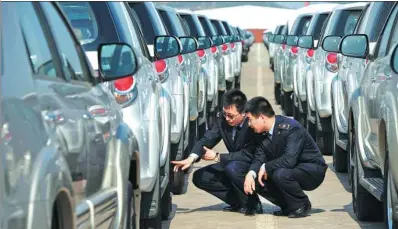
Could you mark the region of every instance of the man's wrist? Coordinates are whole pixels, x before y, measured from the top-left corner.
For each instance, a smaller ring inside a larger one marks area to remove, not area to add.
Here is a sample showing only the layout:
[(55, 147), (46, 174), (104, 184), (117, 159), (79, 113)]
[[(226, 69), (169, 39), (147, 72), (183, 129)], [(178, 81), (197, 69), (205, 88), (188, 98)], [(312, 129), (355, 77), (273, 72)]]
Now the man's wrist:
[(193, 153), (191, 153), (188, 157), (188, 159), (190, 159), (192, 165), (199, 157), (197, 154)]
[(247, 173), (249, 174), (255, 179), (257, 176), (256, 172), (252, 170)]

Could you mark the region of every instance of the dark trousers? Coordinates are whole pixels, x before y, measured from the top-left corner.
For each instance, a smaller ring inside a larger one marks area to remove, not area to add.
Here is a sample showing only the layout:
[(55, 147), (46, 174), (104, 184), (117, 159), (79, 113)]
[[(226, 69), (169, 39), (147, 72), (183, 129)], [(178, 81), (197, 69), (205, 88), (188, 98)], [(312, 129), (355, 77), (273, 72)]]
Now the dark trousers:
[(303, 191), (311, 191), (320, 186), (324, 179), (327, 168), (328, 165), (311, 163), (300, 163), (295, 168), (291, 169), (280, 168), (275, 170), (272, 174), (268, 174), (268, 179), (264, 182), (265, 186), (258, 189), (259, 190), (258, 194), (262, 196), (274, 204), (280, 207), (283, 211), (288, 213), (297, 210), (305, 204), (309, 202), (308, 196)]
[(193, 182), (196, 187), (205, 191), (215, 196), (226, 203), (232, 206), (239, 205), (243, 207), (250, 206), (254, 206), (259, 200), (257, 195), (251, 195), (249, 196), (244, 193), (244, 188), (243, 186), (245, 177), (249, 170), (250, 164), (245, 162), (237, 161), (233, 161), (223, 165), (220, 163), (218, 163), (206, 166), (194, 172), (193, 177)]

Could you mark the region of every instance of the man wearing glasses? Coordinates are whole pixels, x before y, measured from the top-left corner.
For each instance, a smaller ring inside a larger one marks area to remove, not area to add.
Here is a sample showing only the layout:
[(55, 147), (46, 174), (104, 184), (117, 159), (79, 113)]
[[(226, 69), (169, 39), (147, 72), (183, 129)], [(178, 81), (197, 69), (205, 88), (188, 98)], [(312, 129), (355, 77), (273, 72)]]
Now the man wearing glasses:
[[(257, 213), (262, 213), (262, 206), (257, 195), (245, 195), (243, 185), (245, 176), (249, 170), (254, 154), (255, 146), (253, 141), (254, 137), (254, 131), (249, 126), (244, 111), (247, 100), (245, 94), (239, 90), (234, 89), (226, 92), (223, 96), (223, 111), (217, 115), (217, 119), (215, 123), (195, 145), (192, 149), (191, 154), (187, 159), (180, 161), (171, 161), (175, 166), (173, 171), (184, 170), (190, 167), (197, 159), (201, 158), (208, 161), (215, 161), (216, 163), (199, 169), (193, 173), (193, 182), (195, 186), (215, 196), (230, 205), (223, 210), (237, 212), (246, 207), (245, 215), (252, 216)], [(222, 139), (229, 153), (227, 154), (221, 154), (210, 149), (218, 144)]]

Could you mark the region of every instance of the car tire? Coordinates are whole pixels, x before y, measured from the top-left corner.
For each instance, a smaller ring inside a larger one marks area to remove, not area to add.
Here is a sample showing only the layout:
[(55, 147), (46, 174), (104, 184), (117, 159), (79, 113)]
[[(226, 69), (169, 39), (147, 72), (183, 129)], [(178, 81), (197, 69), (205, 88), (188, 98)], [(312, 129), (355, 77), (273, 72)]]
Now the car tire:
[(394, 208), (396, 201), (393, 194), (396, 189), (393, 185), (392, 178), (390, 178), (389, 174), (391, 173), (389, 164), (388, 155), (388, 144), (386, 147), (386, 159), (384, 171), (384, 188), (383, 193), (385, 194), (384, 209), (384, 218), (385, 228), (387, 228), (398, 229), (398, 221), (394, 219)]
[(244, 55), (242, 55), (241, 61), (244, 62), (248, 62), (248, 54)]
[(163, 196), (161, 200), (162, 218), (162, 220), (168, 220), (172, 212), (172, 194), (170, 188), (170, 182), (167, 186), (165, 191), (164, 192)]
[(277, 105), (281, 104), (281, 97), (280, 84), (276, 84), (275, 82), (274, 87), (274, 95), (276, 103), (277, 104), (279, 104)]
[(338, 131), (334, 116), (331, 118), (332, 124), (332, 129), (333, 127), (332, 133), (334, 140), (332, 153), (333, 157), (333, 165), (335, 169), (336, 172), (343, 173), (347, 172), (347, 154), (345, 150), (343, 149), (338, 145), (337, 146), (337, 141), (335, 131)]
[(284, 101), (283, 100), (284, 107), (283, 109), (287, 117), (288, 116), (292, 116), (293, 114), (293, 108), (294, 106), (293, 101), (290, 97), (291, 93), (284, 93), (283, 99)]
[(383, 207), (381, 202), (380, 202), (362, 186), (359, 182), (359, 173), (358, 169), (359, 163), (357, 153), (357, 147), (354, 141), (353, 145), (354, 151), (353, 157), (354, 167), (352, 174), (353, 178), (352, 199), (353, 209), (356, 216), (358, 220), (362, 221), (373, 220), (380, 220), (383, 213), (382, 209)]

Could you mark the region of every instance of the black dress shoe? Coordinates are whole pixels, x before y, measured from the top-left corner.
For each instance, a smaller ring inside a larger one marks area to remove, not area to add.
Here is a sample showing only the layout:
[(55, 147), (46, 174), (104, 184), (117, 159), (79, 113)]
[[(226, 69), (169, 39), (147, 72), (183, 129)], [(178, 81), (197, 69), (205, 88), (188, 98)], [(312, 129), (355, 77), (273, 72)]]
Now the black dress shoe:
[(249, 207), (246, 209), (245, 216), (254, 216), (256, 214), (261, 214), (263, 213), (263, 209), (261, 203), (262, 202), (258, 202), (255, 207)]
[(227, 206), (223, 208), (223, 211), (235, 212), (239, 212), (241, 208), (239, 205), (234, 205), (230, 206)]
[(288, 217), (291, 218), (298, 218), (307, 216), (311, 209), (311, 207), (312, 207), (310, 202), (308, 202), (308, 203), (296, 210), (290, 213), (289, 213)]
[(280, 211), (274, 211), (273, 214), (275, 216), (287, 216), (290, 214), (282, 210), (278, 210)]

